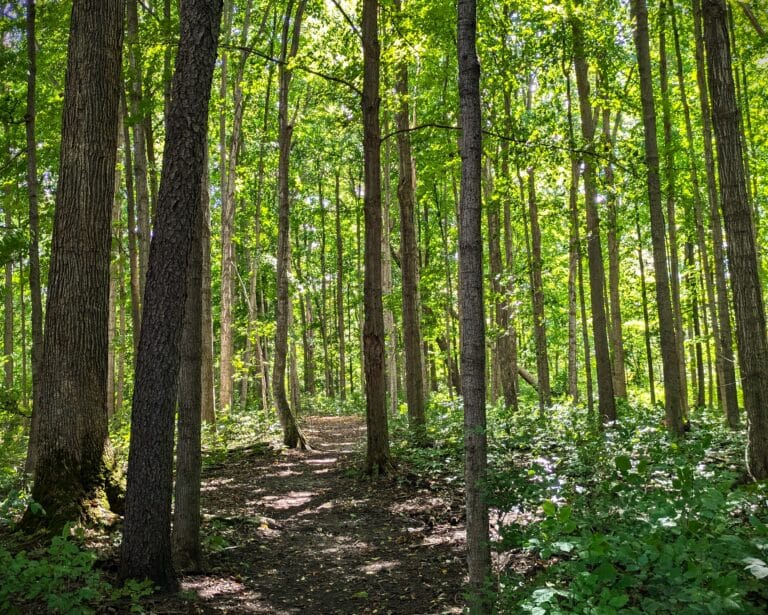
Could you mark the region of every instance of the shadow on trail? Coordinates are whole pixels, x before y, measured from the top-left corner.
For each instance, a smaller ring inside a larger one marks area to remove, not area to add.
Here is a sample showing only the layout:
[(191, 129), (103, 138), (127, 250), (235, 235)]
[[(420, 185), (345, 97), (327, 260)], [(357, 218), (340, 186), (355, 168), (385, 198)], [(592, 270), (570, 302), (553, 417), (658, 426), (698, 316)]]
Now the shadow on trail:
[(183, 578), (183, 589), (195, 591), (200, 597), (195, 606), (203, 613), (265, 613), (286, 614), (383, 613), (402, 614), (461, 613), (462, 599), (464, 526), (458, 522), (458, 505), (450, 496), (426, 489), (402, 486), (390, 481), (371, 482), (356, 475), (352, 466), (354, 450), (364, 436), (364, 426), (354, 417), (308, 417), (305, 430), (313, 450), (272, 452), (223, 463), (206, 472), (203, 488), (204, 530), (206, 538), (206, 574)]

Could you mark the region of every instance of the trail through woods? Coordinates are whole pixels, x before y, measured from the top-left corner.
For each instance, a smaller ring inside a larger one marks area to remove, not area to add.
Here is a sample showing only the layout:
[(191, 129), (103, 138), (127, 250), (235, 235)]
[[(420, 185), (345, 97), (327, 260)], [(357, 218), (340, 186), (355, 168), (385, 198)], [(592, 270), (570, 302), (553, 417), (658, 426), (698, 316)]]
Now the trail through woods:
[(463, 556), (464, 529), (459, 491), (403, 474), (397, 479), (373, 482), (359, 475), (355, 452), (365, 435), (365, 425), (356, 417), (306, 417), (304, 427), (313, 450), (304, 453), (292, 450), (275, 451), (262, 444), (230, 452), (223, 461), (204, 470), (203, 505), (206, 561), (204, 574), (182, 577), (182, 589), (197, 593), (200, 598), (180, 605), (178, 597), (153, 598), (148, 606), (153, 612), (314, 614), (357, 613), (405, 614), (460, 613), (465, 570)]

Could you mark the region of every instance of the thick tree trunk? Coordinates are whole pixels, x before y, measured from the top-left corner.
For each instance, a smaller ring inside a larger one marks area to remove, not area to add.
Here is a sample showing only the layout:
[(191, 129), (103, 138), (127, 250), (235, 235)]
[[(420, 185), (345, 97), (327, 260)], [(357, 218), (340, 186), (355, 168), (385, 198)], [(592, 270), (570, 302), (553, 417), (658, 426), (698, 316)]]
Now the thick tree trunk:
[(365, 247), (364, 308), (363, 343), (366, 403), (367, 437), (366, 472), (372, 475), (388, 474), (391, 469), (387, 415), (384, 355), (384, 332), (381, 269), (381, 246), (382, 224), (379, 111), (380, 103), (379, 84), (380, 52), (378, 30), (378, 0), (363, 0), (362, 19), (363, 67), (362, 115), (363, 121)]
[(684, 432), (682, 395), (679, 362), (667, 264), (664, 215), (662, 210), (655, 108), (651, 70), (648, 29), (648, 14), (645, 0), (632, 0), (632, 13), (636, 21), (635, 42), (637, 52), (643, 116), (645, 151), (654, 266), (664, 380), (666, 424), (672, 434), (681, 436)]
[(156, 224), (148, 273), (144, 315), (136, 371), (128, 468), (128, 479), (120, 574), (122, 578), (147, 578), (164, 590), (175, 590), (178, 586), (172, 561), (171, 513), (174, 419), (177, 398), (181, 339), (187, 289), (187, 269), (194, 227), (198, 223), (204, 170), (209, 100), (221, 15), (221, 1), (185, 0), (181, 7), (181, 32), (173, 82)]
[[(52, 528), (71, 520), (96, 516), (103, 492), (110, 496), (112, 474), (105, 457), (108, 443), (106, 402), (108, 302), (111, 233), (110, 226), (114, 192), (122, 38), (123, 2), (75, 0), (72, 9), (62, 125), (61, 156), (51, 252), (45, 332), (45, 353), (42, 358), (39, 435), (33, 499), (48, 512), (41, 521)], [(35, 527), (39, 519), (29, 510), (24, 521), (26, 527)]]
[(712, 120), (717, 146), (721, 204), (727, 238), (727, 250), (731, 276), (744, 404), (748, 417), (747, 470), (755, 480), (765, 479), (768, 475), (768, 340), (766, 336), (765, 315), (751, 206), (748, 199), (743, 163), (742, 137), (732, 71), (726, 16), (725, 0), (702, 0), (703, 18), (710, 92), (712, 104)]
[(488, 508), (484, 493), (487, 469), (486, 401), (485, 380), (485, 321), (483, 299), (483, 271), (481, 181), (482, 138), (480, 92), (480, 68), (476, 48), (477, 17), (475, 0), (458, 0), (457, 44), (459, 73), (460, 121), (462, 129), (460, 147), (462, 166), (459, 213), (459, 296), (461, 332), (461, 388), (464, 404), (465, 481), (467, 521), (467, 556), (469, 575), (469, 612), (474, 615), (490, 613), (492, 609), (489, 588), (491, 569)]
[(202, 189), (208, 187), (207, 175), (205, 167), (201, 179), (200, 205), (192, 229), (191, 245), (187, 268), (186, 292), (180, 348), (180, 359), (178, 392), (176, 463), (173, 516), (172, 543), (174, 561), (180, 571), (191, 572), (201, 571), (202, 566), (202, 551), (200, 539), (201, 512), (200, 505), (202, 397), (202, 348), (203, 344), (202, 289), (203, 256), (202, 235), (203, 211), (207, 207), (202, 201), (209, 199)]
[[(296, 421), (288, 400), (285, 380), (288, 355), (288, 331), (291, 307), (288, 275), (290, 268), (290, 221), (289, 162), (293, 126), (288, 120), (288, 98), (292, 70), (283, 62), (279, 68), (279, 148), (278, 181), (279, 214), (278, 221), (277, 274), (277, 309), (275, 343), (275, 354), (273, 368), (272, 386), (277, 412), (283, 431), (283, 440), (285, 445), (292, 448), (306, 449), (306, 441)], [(282, 45), (281, 58), (286, 62), (291, 58), (295, 57), (298, 47), (301, 22), (306, 0), (300, 0), (294, 16), (293, 7), (293, 0), (289, 0), (285, 14), (282, 32)], [(289, 45), (290, 25), (292, 21), (294, 27)]]
[(604, 298), (605, 294), (605, 280), (597, 203), (597, 193), (594, 174), (594, 162), (591, 154), (594, 150), (595, 123), (591, 104), (587, 62), (584, 53), (584, 38), (582, 25), (579, 19), (573, 18), (572, 25), (574, 40), (574, 61), (580, 109), (582, 137), (587, 153), (584, 157), (582, 173), (584, 184), (587, 226), (587, 246), (593, 331), (597, 372), (598, 396), (598, 406), (601, 422), (605, 423), (617, 420), (612, 369), (608, 340), (607, 322)]

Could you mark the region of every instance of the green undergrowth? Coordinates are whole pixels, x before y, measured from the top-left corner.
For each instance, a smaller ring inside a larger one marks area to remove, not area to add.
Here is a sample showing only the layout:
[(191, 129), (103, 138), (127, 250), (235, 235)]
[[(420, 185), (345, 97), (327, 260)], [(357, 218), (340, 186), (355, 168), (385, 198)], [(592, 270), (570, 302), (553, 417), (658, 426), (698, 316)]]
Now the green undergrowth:
[[(622, 403), (619, 422), (600, 432), (582, 408), (558, 404), (542, 415), (530, 406), (514, 414), (497, 407), (489, 408), (489, 475), (487, 488), (493, 528), (493, 548), (498, 554), (499, 575), (497, 612), (541, 615), (568, 613), (603, 615), (652, 613), (709, 614), (768, 613), (768, 484), (744, 484), (744, 432), (731, 432), (723, 426), (722, 417), (706, 410), (693, 413), (691, 431), (680, 441), (671, 440), (662, 424), (663, 410)], [(463, 455), (461, 407), (446, 401), (430, 403), (429, 432), (435, 446), (421, 449), (408, 446), (405, 420), (394, 422), (395, 453), (420, 474), (460, 480)]]
[(121, 587), (113, 586), (95, 566), (97, 555), (81, 546), (77, 533), (68, 525), (46, 548), (18, 551), (13, 554), (0, 546), (0, 612), (11, 614), (46, 611), (52, 613), (73, 614), (86, 614), (106, 611), (140, 613), (144, 611), (139, 602), (141, 598), (152, 593), (152, 583), (129, 580)]

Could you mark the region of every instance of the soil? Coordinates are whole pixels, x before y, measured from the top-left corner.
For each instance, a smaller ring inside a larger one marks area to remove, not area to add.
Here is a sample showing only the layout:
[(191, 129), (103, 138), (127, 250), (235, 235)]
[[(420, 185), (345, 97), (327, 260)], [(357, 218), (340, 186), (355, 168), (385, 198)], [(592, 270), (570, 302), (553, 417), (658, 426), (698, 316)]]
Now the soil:
[(203, 494), (205, 573), (181, 577), (183, 592), (177, 596), (153, 597), (143, 603), (149, 612), (162, 613), (374, 614), (433, 614), (462, 612), (465, 572), (463, 551), (465, 538), (461, 498), (456, 486), (421, 480), (402, 469), (393, 477), (373, 480), (359, 474), (365, 427), (357, 417), (306, 417), (304, 427), (312, 451), (281, 450), (262, 444), (230, 452), (223, 461), (204, 470)]

